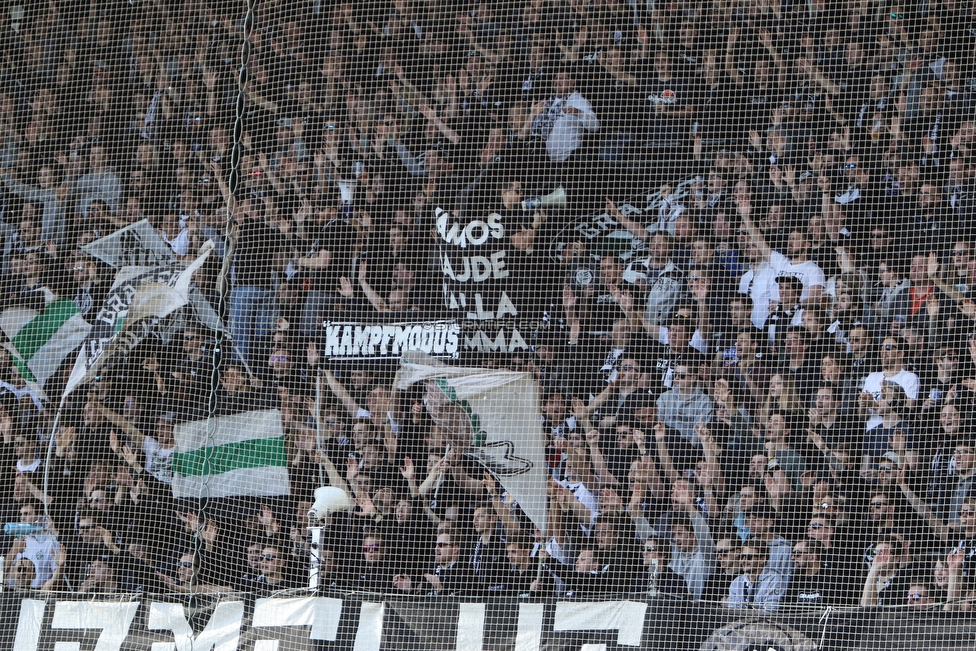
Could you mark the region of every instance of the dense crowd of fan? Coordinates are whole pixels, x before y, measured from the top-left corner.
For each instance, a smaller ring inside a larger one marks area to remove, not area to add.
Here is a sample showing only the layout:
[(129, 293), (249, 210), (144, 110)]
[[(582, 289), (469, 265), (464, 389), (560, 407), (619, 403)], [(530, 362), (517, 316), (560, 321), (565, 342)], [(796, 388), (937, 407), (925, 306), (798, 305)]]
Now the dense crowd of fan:
[[(976, 14), (972, 2), (661, 0), (520, 0), (509, 2), (254, 2), (228, 0), (89, 3), (51, 1), (0, 14), (0, 163), (3, 258), (2, 308), (40, 309), (57, 297), (71, 298), (85, 319), (96, 318), (115, 271), (80, 247), (146, 219), (179, 260), (190, 260), (209, 238), (218, 248), (193, 281), (228, 322), (231, 350), (190, 316), (160, 332), (70, 396), (47, 457), (57, 399), (72, 360), (38, 394), (9, 350), (0, 350), (3, 520), (46, 527), (5, 542), (7, 584), (22, 588), (87, 592), (275, 591), (305, 584), (309, 562), (308, 511), (315, 486), (338, 485), (355, 497), (355, 512), (334, 516), (326, 532), (321, 584), (339, 589), (404, 594), (541, 596), (614, 594), (723, 601), (735, 608), (901, 605), (968, 610), (976, 592), (976, 435), (976, 306), (969, 297), (976, 270), (973, 215)], [(425, 410), (422, 393), (396, 391), (388, 364), (328, 361), (323, 352), (322, 322), (451, 317), (443, 301), (436, 208), (466, 220), (496, 211), (505, 226), (511, 301), (539, 326), (522, 352), (479, 355), (476, 364), (531, 372), (539, 380), (549, 479), (547, 532), (539, 531), (495, 480), (458, 450)], [(264, 408), (279, 408), (287, 439), (291, 497), (287, 499), (176, 500), (171, 493), (174, 428), (187, 421)], [(576, 218), (604, 210), (628, 242), (623, 257), (583, 228), (550, 260), (547, 243)], [(569, 205), (521, 211), (521, 200), (563, 185)], [(634, 213), (620, 198), (657, 191), (657, 211)], [(337, 182), (356, 179), (355, 201), (343, 201)]]

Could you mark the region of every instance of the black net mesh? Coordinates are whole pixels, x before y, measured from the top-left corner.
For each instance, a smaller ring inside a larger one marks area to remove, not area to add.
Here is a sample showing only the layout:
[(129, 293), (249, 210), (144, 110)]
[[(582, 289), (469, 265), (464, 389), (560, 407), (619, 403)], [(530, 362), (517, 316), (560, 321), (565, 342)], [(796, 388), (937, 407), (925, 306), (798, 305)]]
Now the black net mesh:
[(0, 649), (190, 651), (580, 649), (972, 649), (976, 567), (976, 435), (976, 305), (973, 300), (976, 82), (974, 4), (964, 0), (402, 0), (343, 3), (326, 0), (11, 0), (0, 9), (0, 507), (2, 570)]

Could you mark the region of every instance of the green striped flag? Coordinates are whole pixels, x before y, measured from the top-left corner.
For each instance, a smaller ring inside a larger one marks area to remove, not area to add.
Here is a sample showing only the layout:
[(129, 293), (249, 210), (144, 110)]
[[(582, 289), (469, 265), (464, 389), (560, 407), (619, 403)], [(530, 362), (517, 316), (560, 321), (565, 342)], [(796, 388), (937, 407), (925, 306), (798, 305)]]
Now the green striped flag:
[(290, 494), (286, 449), (279, 410), (247, 412), (180, 424), (175, 429), (176, 450), (173, 456), (173, 495), (177, 498), (218, 498), (236, 496), (274, 496)]
[(91, 329), (91, 325), (83, 319), (76, 305), (71, 299), (62, 297), (50, 302), (39, 312), (23, 308), (12, 308), (4, 311), (0, 318), (0, 326), (11, 342), (5, 346), (14, 356), (15, 362), (23, 378), (40, 390), (62, 364), (68, 354), (79, 347)]

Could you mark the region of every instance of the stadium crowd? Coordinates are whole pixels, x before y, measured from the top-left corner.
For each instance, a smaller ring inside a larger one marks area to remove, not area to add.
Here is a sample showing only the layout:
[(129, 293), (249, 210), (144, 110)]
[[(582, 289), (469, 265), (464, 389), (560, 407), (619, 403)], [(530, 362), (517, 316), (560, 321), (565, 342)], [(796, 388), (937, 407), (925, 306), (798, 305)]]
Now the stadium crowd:
[[(188, 315), (166, 326), (69, 397), (48, 457), (54, 415), (73, 357), (38, 391), (9, 347), (0, 350), (3, 520), (44, 527), (4, 541), (6, 583), (13, 587), (98, 593), (243, 591), (269, 592), (305, 585), (309, 560), (308, 509), (322, 478), (354, 496), (356, 510), (333, 518), (323, 551), (322, 584), (337, 589), (401, 594), (542, 596), (614, 594), (723, 601), (733, 608), (895, 605), (969, 610), (976, 595), (976, 446), (976, 324), (973, 204), (976, 16), (972, 2), (701, 0), (513, 0), (509, 2), (255, 2), (221, 1), (50, 2), (0, 14), (0, 104), (3, 260), (2, 310), (39, 309), (62, 297), (93, 321), (114, 279), (114, 270), (81, 247), (145, 219), (182, 262), (212, 239), (218, 251), (194, 277), (195, 285), (227, 321), (232, 348)], [(462, 317), (448, 295), (437, 210), (467, 221), (496, 212), (502, 235), (468, 243), (505, 259), (510, 312), (537, 323), (524, 351), (462, 354), (462, 362), (530, 372), (538, 379), (549, 469), (547, 531), (539, 531), (498, 483), (458, 449), (425, 410), (423, 392), (394, 390), (389, 363), (328, 360), (322, 322)], [(287, 442), (291, 496), (200, 501), (172, 497), (174, 429), (184, 422), (263, 408), (279, 408)], [(582, 228), (551, 258), (548, 242), (583, 216), (603, 212), (625, 238), (624, 256)], [(522, 210), (520, 203), (562, 185), (569, 205)], [(656, 211), (633, 212), (622, 200), (647, 192), (659, 197)], [(339, 181), (356, 179), (355, 200), (340, 194)]]

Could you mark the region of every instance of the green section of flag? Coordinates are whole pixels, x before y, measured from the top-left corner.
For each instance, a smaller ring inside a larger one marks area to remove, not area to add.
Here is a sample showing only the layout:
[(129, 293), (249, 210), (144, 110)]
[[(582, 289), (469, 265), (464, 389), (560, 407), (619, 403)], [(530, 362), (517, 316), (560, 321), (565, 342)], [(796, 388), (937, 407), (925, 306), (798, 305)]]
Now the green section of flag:
[(176, 452), (173, 457), (173, 471), (184, 477), (193, 476), (213, 476), (236, 470), (269, 467), (287, 467), (287, 456), (284, 437), (256, 439), (203, 448), (184, 453)]
[(445, 378), (437, 378), (436, 383), (439, 388), (444, 392), (451, 402), (460, 406), (466, 415), (473, 432), (474, 432), (474, 439), (471, 443), (476, 447), (480, 447), (484, 445), (488, 434), (482, 430), (479, 415), (473, 411), (468, 401), (458, 399), (455, 389), (449, 384)]
[(35, 354), (74, 316), (79, 313), (77, 306), (70, 298), (60, 298), (45, 307), (43, 311), (27, 324), (16, 334), (11, 343), (18, 352), (21, 359), (14, 360), (23, 378), (33, 381), (37, 380), (27, 366)]

